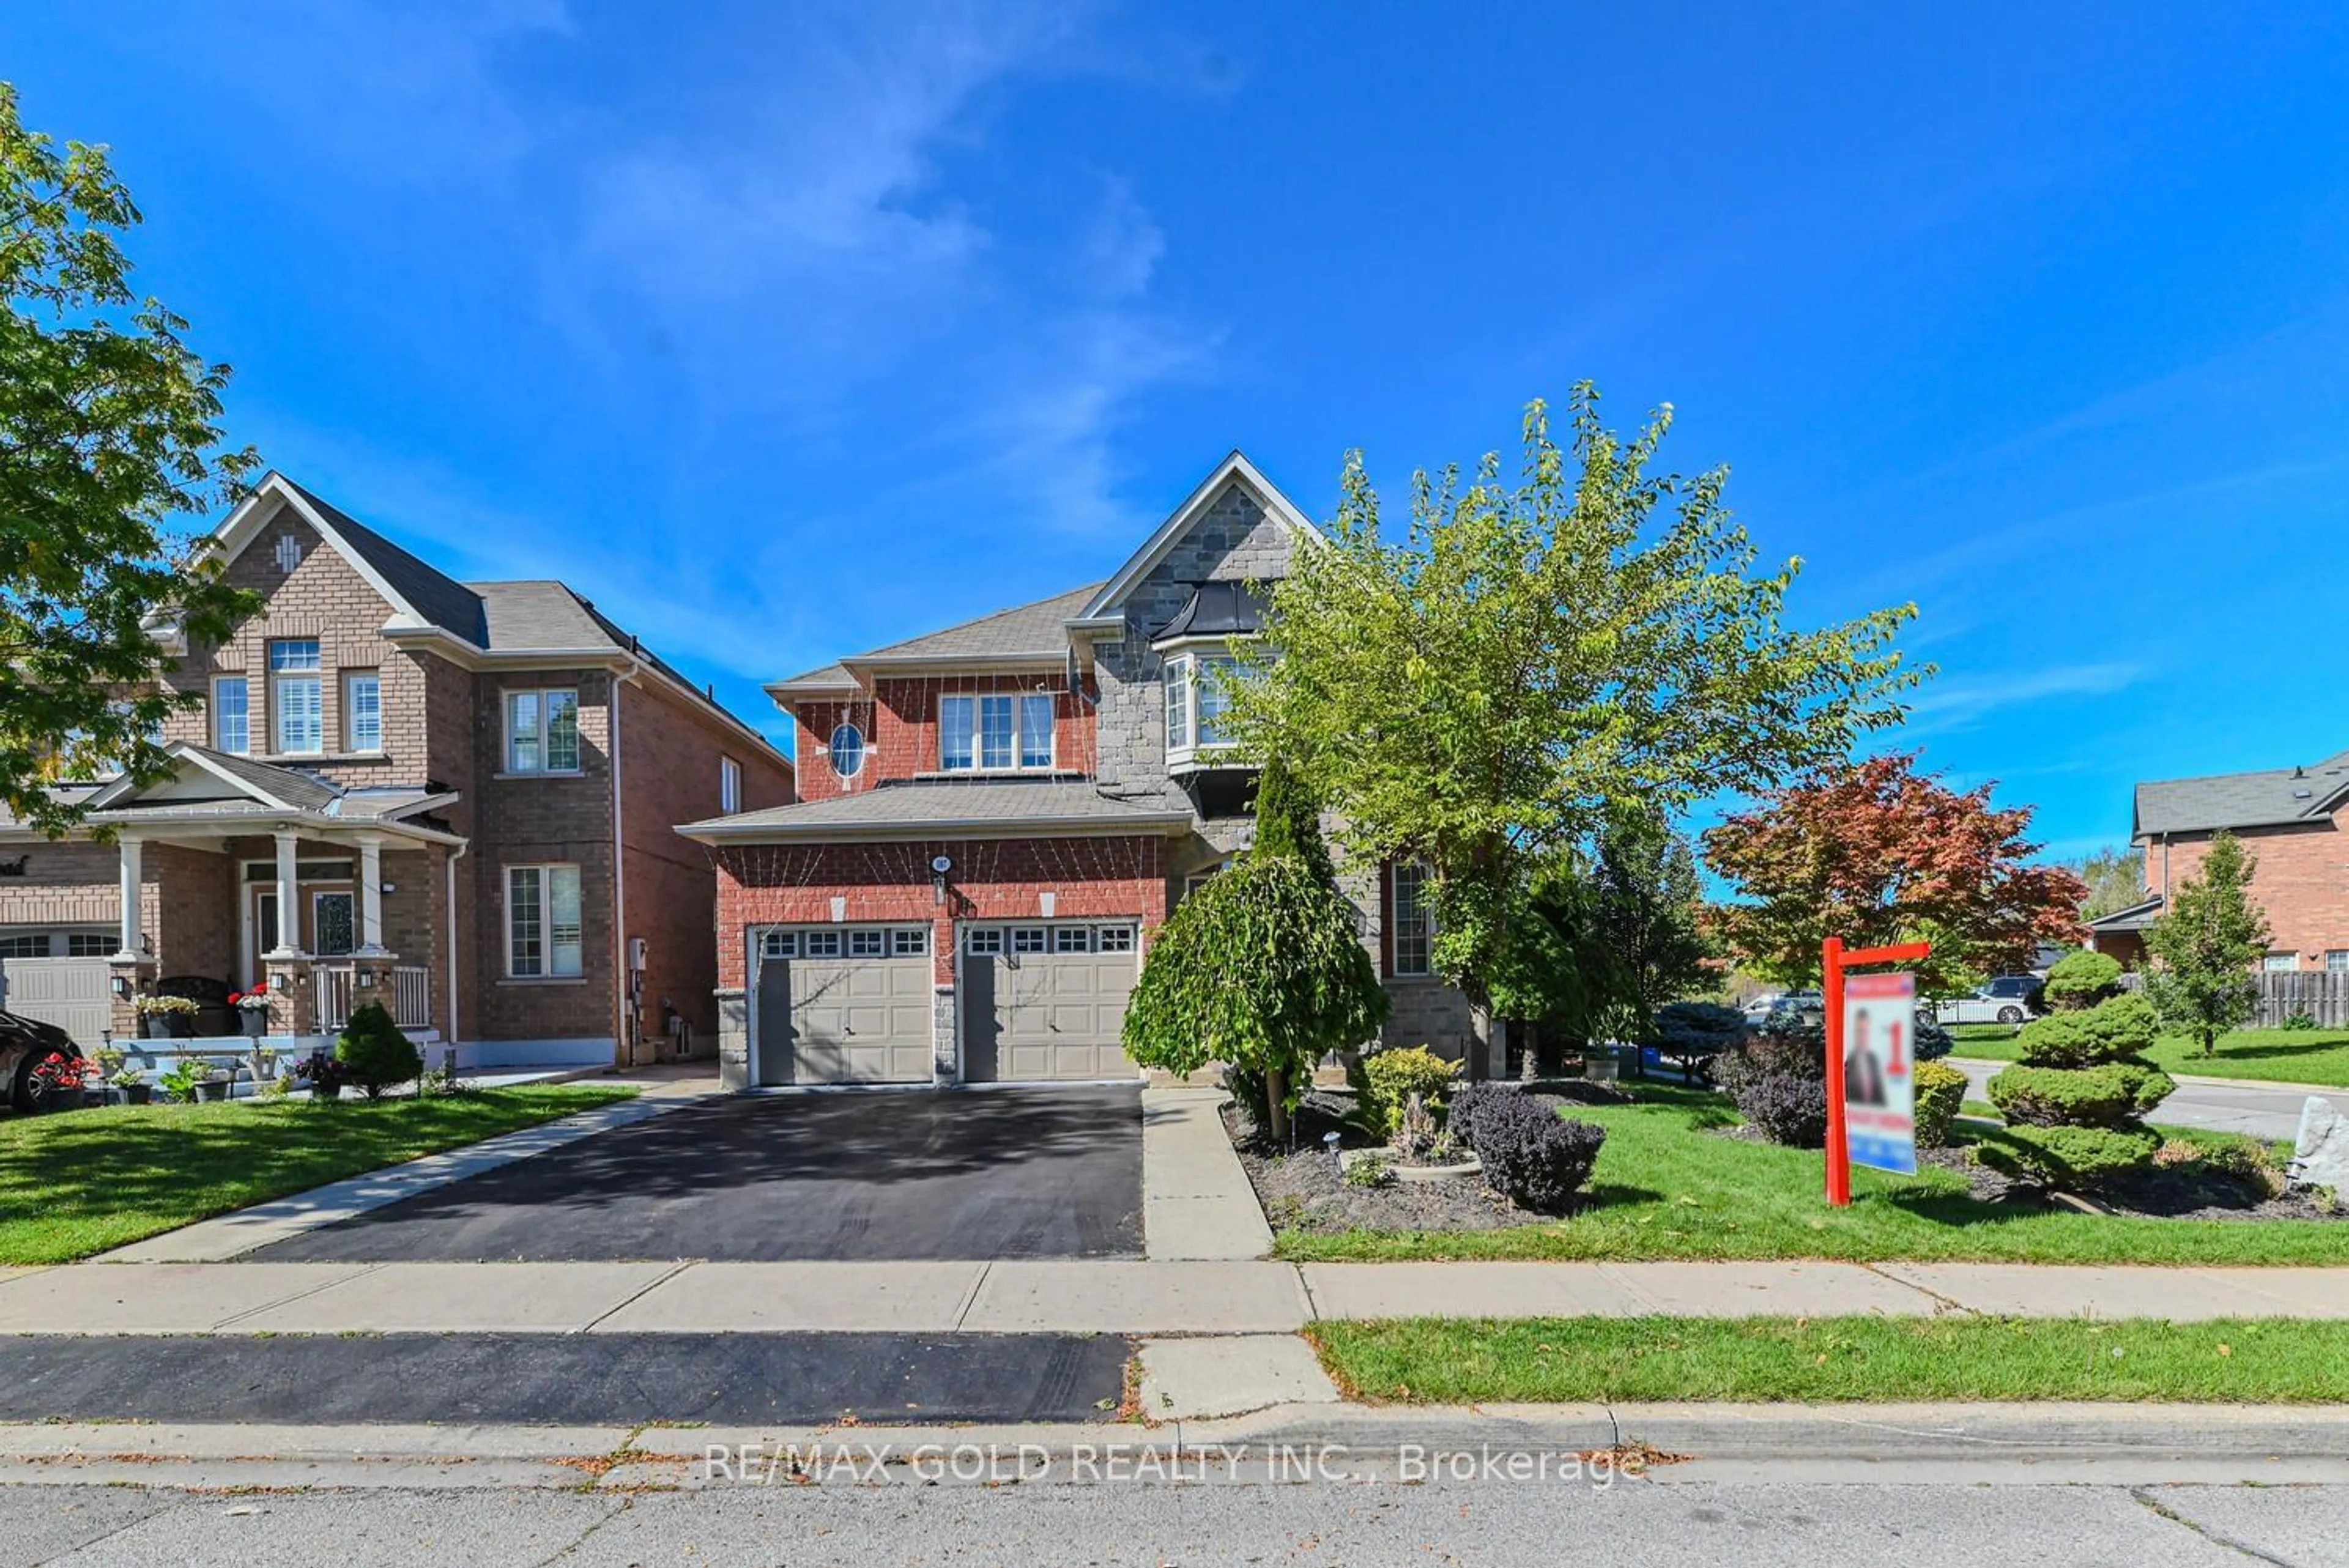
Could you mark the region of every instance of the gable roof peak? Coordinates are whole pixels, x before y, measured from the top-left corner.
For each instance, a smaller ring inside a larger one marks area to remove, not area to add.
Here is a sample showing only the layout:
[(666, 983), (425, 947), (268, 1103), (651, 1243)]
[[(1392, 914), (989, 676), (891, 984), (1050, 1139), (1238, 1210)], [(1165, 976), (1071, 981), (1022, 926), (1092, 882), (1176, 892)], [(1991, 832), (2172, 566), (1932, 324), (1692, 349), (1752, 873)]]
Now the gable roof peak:
[(1082, 609), (1077, 618), (1092, 619), (1118, 610), (1133, 589), (1169, 554), (1195, 523), (1236, 483), (1247, 489), (1271, 517), (1298, 539), (1325, 542), (1319, 527), (1236, 446), (1208, 473)]

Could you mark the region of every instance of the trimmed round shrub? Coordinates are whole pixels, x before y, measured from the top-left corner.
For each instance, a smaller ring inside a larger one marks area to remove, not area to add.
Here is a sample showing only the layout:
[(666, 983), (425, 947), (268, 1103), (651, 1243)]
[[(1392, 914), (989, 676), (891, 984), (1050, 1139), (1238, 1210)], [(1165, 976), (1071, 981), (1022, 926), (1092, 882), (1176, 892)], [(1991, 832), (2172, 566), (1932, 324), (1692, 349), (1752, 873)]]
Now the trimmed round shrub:
[(1826, 1139), (1827, 1088), (1823, 1078), (1804, 1078), (1786, 1074), (1775, 1074), (1750, 1079), (1735, 1092), (1734, 1100), (1741, 1116), (1773, 1143), (1807, 1148), (1823, 1147)]
[(1560, 1117), (1547, 1104), (1516, 1090), (1477, 1098), (1471, 1120), (1470, 1146), (1481, 1164), (1485, 1183), (1517, 1206), (1537, 1213), (1564, 1213), (1574, 1195), (1588, 1181), (1606, 1137), (1605, 1128)]
[(1419, 1094), (1431, 1108), (1440, 1107), (1444, 1093), (1455, 1085), (1460, 1064), (1439, 1056), (1424, 1046), (1381, 1049), (1362, 1054), (1349, 1070), (1349, 1079), (1357, 1093), (1360, 1121), (1366, 1131), (1381, 1140), (1391, 1138), (1399, 1128), (1404, 1106), (1413, 1094)]
[(1455, 1089), (1444, 1107), (1445, 1128), (1455, 1142), (1475, 1150), (1475, 1125), (1484, 1107), (1502, 1100), (1522, 1101), (1526, 1097), (1516, 1085), (1495, 1080), (1479, 1080), (1464, 1085)]
[(2063, 1126), (2011, 1127), (1978, 1146), (1977, 1154), (1983, 1164), (2010, 1176), (2052, 1188), (2073, 1189), (2095, 1186), (2131, 1173), (2148, 1165), (2161, 1146), (2160, 1135), (2140, 1126), (2116, 1127)]
[(1990, 1097), (2010, 1122), (2022, 1125), (2116, 1127), (2126, 1125), (2158, 1106), (2176, 1087), (2173, 1080), (2159, 1068), (2142, 1062), (2114, 1061), (2088, 1068), (2064, 1069), (2016, 1065), (2000, 1072), (1987, 1085)]
[(2087, 1011), (2050, 1015), (2025, 1025), (2017, 1039), (2018, 1058), (2023, 1064), (2051, 1067), (2087, 1067), (2139, 1054), (2152, 1045), (2158, 1031), (2158, 1019), (2151, 1003), (2142, 994), (2126, 993), (2110, 999)]
[(1655, 1012), (1652, 1020), (1656, 1043), (1661, 1054), (1666, 1058), (1692, 1064), (1702, 1063), (1737, 1046), (1744, 1037), (1746, 1025), (1743, 1013), (1735, 1008), (1702, 1001), (1685, 1001), (1670, 1003)]
[(2123, 970), (2119, 961), (2110, 956), (2088, 949), (2066, 954), (2049, 969), (2042, 992), (2049, 1006), (2061, 1011), (2086, 1010), (2117, 992)]
[(1970, 1085), (1966, 1075), (1961, 1070), (1936, 1060), (1918, 1061), (1913, 1076), (1916, 1144), (1920, 1147), (1941, 1147), (1950, 1146), (1953, 1123), (1961, 1112)]
[(422, 1068), (422, 1057), (381, 1004), (371, 1001), (356, 1007), (335, 1045), (335, 1058), (345, 1069), (350, 1082), (357, 1085), (371, 1099), (379, 1097), (385, 1089), (418, 1077)]

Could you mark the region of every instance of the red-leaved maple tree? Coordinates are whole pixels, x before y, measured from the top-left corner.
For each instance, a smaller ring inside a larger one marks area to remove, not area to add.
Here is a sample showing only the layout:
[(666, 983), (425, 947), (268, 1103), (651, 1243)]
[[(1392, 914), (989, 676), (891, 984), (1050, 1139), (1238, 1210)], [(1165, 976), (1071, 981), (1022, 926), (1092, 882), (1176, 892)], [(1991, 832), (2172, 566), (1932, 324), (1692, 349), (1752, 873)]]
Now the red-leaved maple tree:
[(2033, 807), (1993, 808), (1989, 784), (1962, 793), (1916, 769), (1917, 755), (1895, 753), (1830, 770), (1764, 795), (1754, 808), (1731, 815), (1703, 835), (1704, 857), (1716, 874), (1736, 886), (1738, 898), (1716, 909), (1721, 936), (1748, 966), (1768, 978), (1793, 986), (1819, 981), (1821, 942), (1831, 933), (1856, 946), (1927, 939), (1935, 949), (1920, 981), (1930, 992), (1960, 988), (1980, 975), (2021, 968), (2040, 940), (2077, 940), (2085, 885), (2068, 868), (2029, 863), (2042, 846), (2026, 839)]

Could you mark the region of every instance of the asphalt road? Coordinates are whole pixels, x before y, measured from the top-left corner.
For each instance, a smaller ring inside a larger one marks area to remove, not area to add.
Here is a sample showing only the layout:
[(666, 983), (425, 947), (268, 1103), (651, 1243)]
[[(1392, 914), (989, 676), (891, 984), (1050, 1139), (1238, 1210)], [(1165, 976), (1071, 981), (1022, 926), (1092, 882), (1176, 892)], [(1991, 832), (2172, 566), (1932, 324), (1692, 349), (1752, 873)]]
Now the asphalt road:
[(264, 1261), (626, 1261), (957, 1260), (1138, 1257), (1142, 1254), (1140, 1090), (1125, 1086), (770, 1095), (715, 1098), (567, 1145), (255, 1251)]
[[(2244, 1134), (2264, 1139), (2290, 1141), (2296, 1137), (2308, 1091), (2302, 1088), (2240, 1087), (2183, 1083), (2163, 1102), (2151, 1119), (2159, 1124)], [(1972, 1098), (1987, 1099), (1985, 1083), (2006, 1064), (1955, 1062), (1968, 1075)], [(2349, 1113), (2349, 1093), (2334, 1092), (2326, 1096), (2341, 1109)]]
[(118, 1419), (177, 1422), (637, 1424), (657, 1419), (733, 1424), (825, 1423), (849, 1414), (878, 1421), (1093, 1421), (1121, 1399), (1129, 1343), (1119, 1335), (823, 1334), (412, 1334), (249, 1337), (10, 1336), (0, 1342), (0, 1420)]
[(1603, 1493), (1558, 1484), (909, 1487), (823, 1487), (634, 1495), (499, 1490), (208, 1495), (102, 1488), (0, 1487), (0, 1568), (34, 1563), (301, 1565), (436, 1564), (854, 1563), (922, 1564), (1222, 1563), (1540, 1565), (1571, 1562), (1630, 1568), (1692, 1563), (1793, 1568), (2127, 1564), (2132, 1568), (2336, 1568), (2349, 1561), (2349, 1487), (2261, 1489), (1826, 1484), (1660, 1484), (1625, 1480)]

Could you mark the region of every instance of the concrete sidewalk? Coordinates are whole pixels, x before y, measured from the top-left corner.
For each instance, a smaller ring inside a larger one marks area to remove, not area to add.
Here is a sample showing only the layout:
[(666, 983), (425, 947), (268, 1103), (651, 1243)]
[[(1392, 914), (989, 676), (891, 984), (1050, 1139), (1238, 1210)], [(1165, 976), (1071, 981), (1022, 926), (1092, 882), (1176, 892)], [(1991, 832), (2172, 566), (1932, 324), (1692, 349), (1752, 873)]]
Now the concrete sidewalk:
[[(2150, 1118), (2158, 1124), (2243, 1135), (2271, 1141), (2290, 1141), (2296, 1137), (2306, 1100), (2312, 1096), (2328, 1098), (2345, 1114), (2349, 1114), (2349, 1092), (2313, 1086), (2174, 1075), (2178, 1086)], [(1953, 1056), (1948, 1060), (1968, 1075), (1971, 1098), (1988, 1099), (1986, 1082), (2010, 1063)]]
[(1260, 1259), (1271, 1251), (1274, 1239), (1222, 1122), (1220, 1107), (1228, 1097), (1221, 1088), (1148, 1087), (1143, 1094), (1143, 1178), (1145, 1255), (1154, 1261)]
[(1291, 1333), (1320, 1318), (1698, 1315), (1702, 1316), (1980, 1314), (2197, 1320), (2222, 1317), (2349, 1318), (2349, 1269), (2085, 1267), (1985, 1264), (1782, 1262), (1438, 1262), (1311, 1264), (1216, 1260), (1187, 1262), (641, 1263), (104, 1263), (35, 1269), (0, 1279), (0, 1322), (15, 1334), (769, 1333), (881, 1330), (925, 1334), (1094, 1333), (1166, 1336)]

